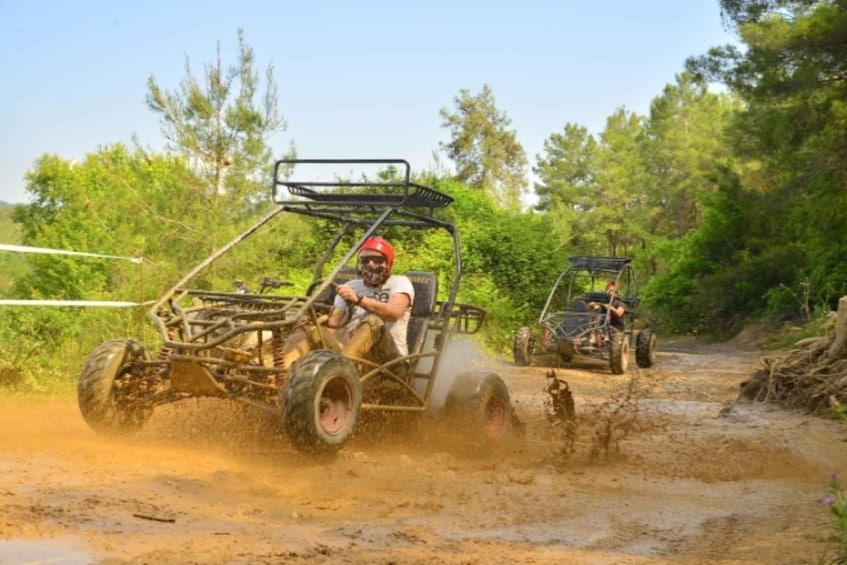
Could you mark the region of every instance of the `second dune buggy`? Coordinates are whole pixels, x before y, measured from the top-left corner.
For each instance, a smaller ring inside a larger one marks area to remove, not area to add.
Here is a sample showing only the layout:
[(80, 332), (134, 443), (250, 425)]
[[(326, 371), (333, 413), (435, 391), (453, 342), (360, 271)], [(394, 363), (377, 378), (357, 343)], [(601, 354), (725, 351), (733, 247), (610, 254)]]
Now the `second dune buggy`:
[[(517, 365), (528, 365), (541, 356), (553, 357), (557, 361), (567, 363), (578, 355), (607, 361), (613, 374), (626, 373), (632, 348), (638, 366), (644, 368), (654, 366), (658, 340), (652, 330), (645, 328), (635, 331), (639, 303), (638, 282), (629, 258), (590, 256), (570, 257), (570, 266), (560, 274), (552, 288), (538, 320), (538, 328), (522, 327), (515, 332), (513, 347), (514, 360)], [(607, 308), (590, 309), (592, 303), (610, 304), (615, 298), (604, 290), (609, 281), (616, 283), (619, 300), (626, 306), (621, 329), (614, 326)]]

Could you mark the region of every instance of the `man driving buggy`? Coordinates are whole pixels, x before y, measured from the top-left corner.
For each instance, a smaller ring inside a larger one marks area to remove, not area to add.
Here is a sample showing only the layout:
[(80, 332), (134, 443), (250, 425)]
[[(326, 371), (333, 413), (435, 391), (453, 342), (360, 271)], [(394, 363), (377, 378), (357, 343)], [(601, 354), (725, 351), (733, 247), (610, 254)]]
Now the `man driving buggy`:
[(395, 254), (392, 245), (382, 237), (372, 235), (359, 248), (357, 271), (360, 277), (338, 287), (334, 304), (335, 308), (329, 323), (329, 327), (337, 327), (346, 316), (348, 308), (354, 308), (351, 320), (344, 328), (340, 328), (338, 338), (342, 345), (342, 352), (348, 357), (363, 358), (381, 365), (408, 353), (407, 332), (414, 296), (414, 288), (410, 279), (404, 275), (391, 275)]
[(624, 302), (618, 298), (618, 288), (615, 281), (609, 280), (606, 285), (605, 291), (609, 296), (609, 302), (590, 302), (588, 307), (592, 310), (606, 309), (611, 314), (609, 320), (610, 325), (615, 328), (622, 331), (624, 330), (624, 316), (626, 312), (626, 306)]
[[(365, 359), (380, 365), (408, 354), (407, 329), (415, 293), (410, 279), (404, 275), (392, 275), (391, 271), (395, 257), (393, 246), (381, 236), (371, 236), (359, 248), (357, 268), (358, 278), (337, 287), (333, 311), (323, 332), (326, 340), (348, 357)], [(298, 332), (299, 336), (292, 335), (287, 344), (284, 364), (288, 367), (314, 347), (321, 338), (316, 332)], [(339, 327), (347, 317), (349, 308), (354, 308), (348, 324)]]

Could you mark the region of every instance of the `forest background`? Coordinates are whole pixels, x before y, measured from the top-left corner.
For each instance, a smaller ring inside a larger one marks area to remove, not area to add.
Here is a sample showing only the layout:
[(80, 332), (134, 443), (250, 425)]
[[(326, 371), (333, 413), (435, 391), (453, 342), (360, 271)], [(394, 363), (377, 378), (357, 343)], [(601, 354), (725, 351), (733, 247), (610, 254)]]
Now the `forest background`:
[[(847, 291), (847, 202), (847, 0), (721, 0), (722, 17), (739, 41), (689, 58), (683, 70), (654, 98), (646, 117), (620, 107), (596, 135), (574, 122), (551, 133), (531, 163), (488, 84), (475, 93), (463, 88), (438, 117), (450, 138), (437, 149), (453, 166), (437, 161), (433, 170), (413, 171), (414, 180), (451, 194), (456, 203), (439, 213), (456, 224), (461, 238), (464, 279), (459, 301), (479, 305), (489, 311), (481, 339), (495, 355), (509, 351), (515, 329), (535, 322), (553, 282), (573, 255), (631, 256), (641, 283), (643, 317), (660, 335), (698, 333), (723, 339), (755, 319), (780, 324), (809, 322), (824, 317)], [(132, 146), (105, 143), (79, 163), (45, 153), (27, 174), (28, 204), (0, 207), (0, 239), (10, 243), (144, 258), (143, 264), (92, 258), (0, 253), (0, 295), (9, 298), (143, 301), (159, 296), (192, 267), (268, 211), (273, 161), (297, 156), (295, 143), (285, 155), (272, 155), (266, 140), (286, 127), (278, 105), (272, 65), (259, 70), (243, 30), (238, 30), (239, 59), (225, 64), (220, 49), (199, 75), (189, 71), (173, 89), (150, 77), (145, 95), (150, 110), (157, 113), (168, 145), (163, 152), (150, 152), (138, 138)], [(145, 309), (4, 307), (0, 323), (0, 385), (14, 390), (51, 389), (57, 384), (73, 385), (85, 356), (103, 340), (145, 334)], [(305, 289), (322, 252), (321, 227), (293, 218), (276, 233), (218, 265), (198, 284), (230, 290), (234, 279), (258, 281), (265, 276), (279, 277)], [(444, 262), (438, 241), (398, 247), (398, 270)]]

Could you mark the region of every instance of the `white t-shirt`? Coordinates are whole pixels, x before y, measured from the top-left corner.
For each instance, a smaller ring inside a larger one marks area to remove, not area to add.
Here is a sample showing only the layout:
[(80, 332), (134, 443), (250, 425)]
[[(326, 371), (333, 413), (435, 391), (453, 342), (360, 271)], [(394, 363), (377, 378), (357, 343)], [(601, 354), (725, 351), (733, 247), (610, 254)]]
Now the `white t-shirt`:
[[(391, 275), (380, 288), (367, 287), (362, 279), (355, 279), (347, 283), (359, 296), (373, 299), (388, 303), (390, 297), (399, 293), (407, 294), (410, 298), (409, 306), (401, 317), (395, 322), (384, 322), (386, 328), (393, 339), (399, 353), (403, 356), (408, 355), (407, 330), (411, 312), (411, 307), (415, 298), (414, 288), (409, 278), (404, 275)], [(368, 312), (363, 308), (355, 306), (352, 318), (346, 329), (348, 336), (358, 327), (364, 317)], [(348, 306), (344, 300), (336, 295), (334, 305), (337, 309), (346, 310)]]

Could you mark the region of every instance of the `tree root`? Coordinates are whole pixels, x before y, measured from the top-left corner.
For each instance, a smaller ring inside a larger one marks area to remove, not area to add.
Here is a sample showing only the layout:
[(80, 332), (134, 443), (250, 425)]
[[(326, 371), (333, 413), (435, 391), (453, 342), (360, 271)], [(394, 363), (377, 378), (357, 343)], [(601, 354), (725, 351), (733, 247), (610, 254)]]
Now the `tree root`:
[(748, 380), (741, 384), (738, 400), (746, 399), (755, 402), (763, 402), (776, 404), (786, 408), (811, 413), (822, 413), (830, 409), (832, 397), (842, 403), (847, 401), (847, 358), (830, 359), (827, 354), (834, 337), (823, 337), (804, 340), (796, 344), (797, 348), (783, 356), (762, 357), (760, 369)]

